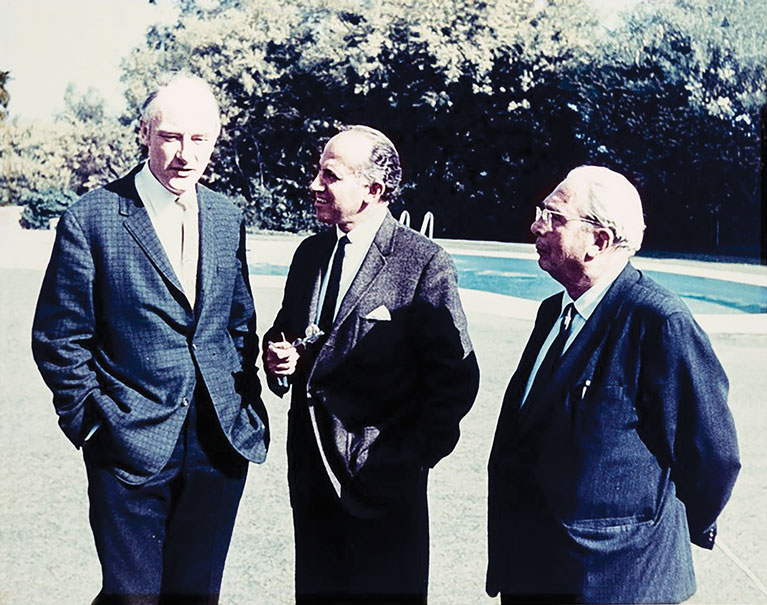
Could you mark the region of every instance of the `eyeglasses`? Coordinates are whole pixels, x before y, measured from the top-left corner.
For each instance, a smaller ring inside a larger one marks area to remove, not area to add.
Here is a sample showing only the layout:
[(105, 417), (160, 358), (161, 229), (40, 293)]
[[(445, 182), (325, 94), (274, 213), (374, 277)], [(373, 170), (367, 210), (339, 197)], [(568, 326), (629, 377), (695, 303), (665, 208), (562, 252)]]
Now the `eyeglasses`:
[(563, 222), (571, 221), (576, 222), (583, 222), (598, 226), (603, 226), (599, 222), (592, 219), (577, 217), (572, 217), (559, 212), (557, 212), (547, 208), (536, 207), (535, 222), (541, 221), (546, 230), (552, 228), (552, 216), (556, 215), (563, 218)]

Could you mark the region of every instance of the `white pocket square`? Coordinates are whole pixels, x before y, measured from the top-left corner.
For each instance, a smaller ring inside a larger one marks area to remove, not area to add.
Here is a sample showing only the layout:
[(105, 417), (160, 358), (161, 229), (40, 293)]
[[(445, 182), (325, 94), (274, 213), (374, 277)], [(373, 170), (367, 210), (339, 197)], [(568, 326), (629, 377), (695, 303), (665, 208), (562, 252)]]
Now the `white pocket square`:
[(365, 316), (365, 319), (377, 321), (391, 321), (391, 316), (390, 312), (386, 306), (382, 305), (375, 309)]

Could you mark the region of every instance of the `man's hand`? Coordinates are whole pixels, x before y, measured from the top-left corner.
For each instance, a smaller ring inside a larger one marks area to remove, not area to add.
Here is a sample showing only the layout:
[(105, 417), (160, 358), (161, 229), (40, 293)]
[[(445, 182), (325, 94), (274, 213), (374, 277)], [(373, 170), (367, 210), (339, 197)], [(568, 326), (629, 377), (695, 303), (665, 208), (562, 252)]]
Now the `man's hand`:
[(267, 371), (276, 376), (290, 376), (295, 372), (298, 360), (300, 355), (296, 347), (291, 343), (285, 340), (283, 335), (283, 340), (276, 342), (270, 342), (267, 348), (265, 358), (265, 363)]

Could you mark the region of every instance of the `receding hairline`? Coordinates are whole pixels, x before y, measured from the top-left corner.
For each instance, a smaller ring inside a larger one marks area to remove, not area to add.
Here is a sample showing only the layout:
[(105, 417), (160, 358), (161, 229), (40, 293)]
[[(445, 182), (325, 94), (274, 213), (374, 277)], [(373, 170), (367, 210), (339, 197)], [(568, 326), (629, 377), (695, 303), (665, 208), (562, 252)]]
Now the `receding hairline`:
[(597, 192), (600, 188), (614, 194), (620, 194), (624, 201), (628, 201), (638, 203), (641, 209), (641, 199), (638, 192), (632, 183), (622, 174), (603, 166), (581, 165), (571, 170), (557, 188), (563, 188), (569, 196), (590, 196)]
[(220, 106), (209, 84), (200, 77), (189, 74), (174, 74), (161, 79), (161, 81), (149, 95), (142, 105), (140, 112), (140, 118), (148, 127), (162, 111), (164, 103), (174, 100), (178, 101), (179, 97), (192, 98), (203, 106), (209, 109), (217, 129), (221, 128), (220, 111)]
[(338, 145), (339, 142), (348, 141), (355, 139), (359, 141), (364, 141), (367, 145), (364, 151), (364, 156), (358, 161), (357, 165), (350, 167), (356, 170), (364, 168), (370, 161), (375, 145), (375, 141), (364, 133), (354, 130), (345, 130), (338, 133), (329, 139), (325, 145), (324, 150), (330, 149), (332, 145)]

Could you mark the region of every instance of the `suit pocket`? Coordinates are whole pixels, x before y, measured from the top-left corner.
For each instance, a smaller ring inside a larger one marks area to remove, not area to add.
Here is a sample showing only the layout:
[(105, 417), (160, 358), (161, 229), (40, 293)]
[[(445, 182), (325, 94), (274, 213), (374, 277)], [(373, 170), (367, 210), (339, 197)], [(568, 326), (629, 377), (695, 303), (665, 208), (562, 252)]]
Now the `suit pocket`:
[(585, 382), (576, 386), (570, 393), (570, 400), (573, 429), (577, 433), (604, 435), (617, 432), (622, 433), (635, 430), (637, 426), (638, 420), (634, 399), (629, 396), (628, 390), (624, 385), (612, 384), (601, 385), (591, 388)]

